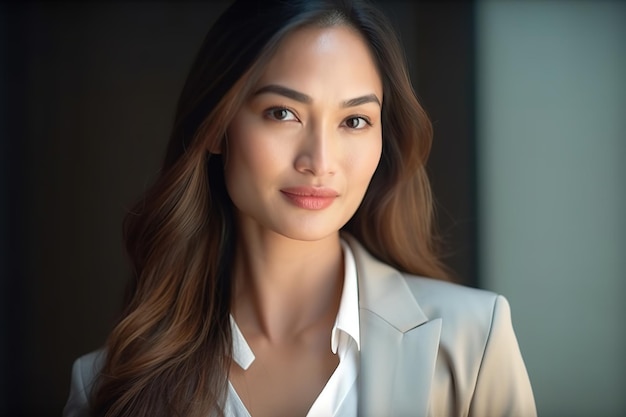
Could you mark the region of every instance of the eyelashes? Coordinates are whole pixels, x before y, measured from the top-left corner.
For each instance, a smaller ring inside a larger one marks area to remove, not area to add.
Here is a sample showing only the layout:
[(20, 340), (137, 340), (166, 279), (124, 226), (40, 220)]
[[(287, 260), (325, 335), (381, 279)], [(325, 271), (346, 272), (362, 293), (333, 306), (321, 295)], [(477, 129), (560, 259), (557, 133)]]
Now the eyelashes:
[(269, 119), (277, 121), (300, 121), (298, 117), (296, 116), (294, 111), (286, 107), (274, 107), (267, 109), (264, 113), (265, 117), (269, 118)]
[[(295, 112), (296, 111), (285, 106), (274, 106), (265, 110), (263, 114), (267, 119), (278, 122), (302, 122)], [(341, 124), (351, 130), (359, 130), (374, 126), (370, 118), (361, 114), (354, 114), (356, 115), (351, 115), (343, 120)]]
[[(361, 115), (354, 115), (346, 119), (343, 123), (345, 125), (351, 129), (362, 129), (369, 126), (369, 127), (373, 126), (371, 121), (368, 117)], [(356, 121), (356, 126), (354, 123), (350, 123), (348, 122), (353, 122)]]

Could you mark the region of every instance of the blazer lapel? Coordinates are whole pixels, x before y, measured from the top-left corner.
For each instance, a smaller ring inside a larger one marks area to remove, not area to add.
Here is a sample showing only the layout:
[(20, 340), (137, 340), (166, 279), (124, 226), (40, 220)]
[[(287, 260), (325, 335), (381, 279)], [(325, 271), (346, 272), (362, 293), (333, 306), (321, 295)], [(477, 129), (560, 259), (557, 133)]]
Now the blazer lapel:
[(427, 416), (428, 412), (430, 392), (439, 343), (441, 328), (441, 319), (429, 320), (416, 301), (400, 273), (389, 266), (380, 262), (367, 253), (355, 239), (350, 236), (343, 236), (352, 249), (356, 261), (359, 290), (361, 350), (359, 385), (359, 416), (367, 417), (392, 416)]

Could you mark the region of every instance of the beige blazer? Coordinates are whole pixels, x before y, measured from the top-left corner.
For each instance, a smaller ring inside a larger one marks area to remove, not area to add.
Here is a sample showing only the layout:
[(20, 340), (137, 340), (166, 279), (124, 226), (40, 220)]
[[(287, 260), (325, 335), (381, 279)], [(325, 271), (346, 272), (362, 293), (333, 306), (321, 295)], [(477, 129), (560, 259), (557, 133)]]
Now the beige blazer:
[(430, 279), (403, 274), (372, 257), (353, 237), (343, 236), (352, 248), (356, 260), (359, 289), (361, 352), (359, 415), (365, 417), (446, 417), (450, 416), (495, 417), (536, 417), (536, 411), (532, 390), (512, 326), (509, 305), (505, 298), (490, 292)]
[[(361, 364), (359, 380), (359, 417), (446, 417), (450, 416), (497, 417), (535, 417), (536, 413), (532, 390), (511, 323), (509, 305), (504, 297), (489, 292), (434, 280), (403, 274), (374, 258), (351, 236), (343, 236), (350, 246), (356, 259), (359, 290), (361, 346)], [(70, 397), (64, 410), (64, 417), (87, 417), (88, 396), (102, 361), (102, 351), (80, 357), (73, 366)]]

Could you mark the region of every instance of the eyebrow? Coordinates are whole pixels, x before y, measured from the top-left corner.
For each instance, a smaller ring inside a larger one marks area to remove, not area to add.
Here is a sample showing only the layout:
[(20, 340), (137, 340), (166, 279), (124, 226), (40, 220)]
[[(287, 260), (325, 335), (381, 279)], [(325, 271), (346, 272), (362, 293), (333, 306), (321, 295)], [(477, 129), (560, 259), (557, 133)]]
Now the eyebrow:
[[(274, 93), (305, 104), (310, 104), (313, 100), (310, 96), (292, 89), (282, 86), (274, 84), (270, 84), (262, 87), (254, 93), (255, 96), (267, 93)], [(353, 107), (372, 102), (381, 106), (380, 100), (378, 98), (374, 93), (347, 100), (341, 103), (341, 107), (347, 108), (348, 107)]]
[(379, 100), (375, 94), (370, 94), (355, 98), (345, 101), (342, 103), (342, 107), (353, 107), (372, 102), (377, 104), (381, 107), (381, 104)]

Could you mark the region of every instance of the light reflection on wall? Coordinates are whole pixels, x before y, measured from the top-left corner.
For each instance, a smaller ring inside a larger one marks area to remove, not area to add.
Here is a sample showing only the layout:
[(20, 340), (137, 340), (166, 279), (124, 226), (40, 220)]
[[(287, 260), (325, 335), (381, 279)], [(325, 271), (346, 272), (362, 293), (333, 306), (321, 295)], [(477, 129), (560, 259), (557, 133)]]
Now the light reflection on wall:
[(626, 163), (626, 3), (614, 1), (521, 2), (479, 1), (477, 5), (478, 118), (481, 266), (483, 286), (503, 293), (511, 300), (514, 322), (534, 387), (540, 416), (618, 416), (626, 407), (623, 388), (626, 384), (626, 325), (626, 304), (622, 301), (626, 290)]

